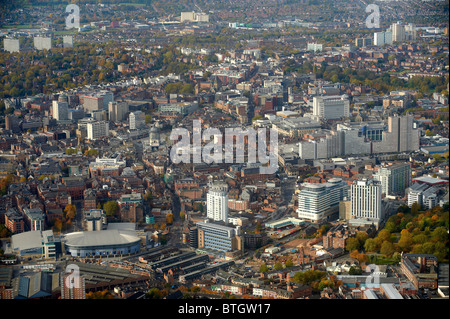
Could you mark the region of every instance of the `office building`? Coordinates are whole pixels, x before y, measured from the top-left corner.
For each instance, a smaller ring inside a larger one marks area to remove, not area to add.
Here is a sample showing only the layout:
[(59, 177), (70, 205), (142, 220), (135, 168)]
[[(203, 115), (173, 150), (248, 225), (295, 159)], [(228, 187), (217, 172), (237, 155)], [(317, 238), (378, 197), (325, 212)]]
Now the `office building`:
[(389, 116), (387, 126), (383, 123), (359, 123), (355, 124), (351, 123), (338, 124), (336, 129), (329, 131), (325, 130), (312, 134), (306, 134), (304, 140), (299, 143), (299, 156), (303, 159), (314, 159), (329, 158), (338, 156), (359, 155), (367, 155), (392, 153), (413, 152), (419, 150), (420, 135), (420, 131), (414, 127), (413, 118), (410, 114), (405, 116)]
[(181, 12), (180, 21), (183, 22), (209, 22), (209, 15), (204, 13), (198, 13), (191, 11), (193, 12)]
[(355, 46), (358, 47), (362, 47), (371, 46), (373, 42), (372, 39), (373, 38), (368, 37), (366, 38), (356, 38), (355, 41)]
[(52, 104), (52, 117), (58, 121), (65, 121), (69, 119), (68, 104), (67, 102), (53, 101)]
[(121, 102), (113, 101), (108, 103), (108, 112), (109, 120), (115, 122), (120, 122), (126, 119), (126, 115), (129, 111), (128, 103), (126, 102)]
[(196, 223), (198, 240), (198, 248), (206, 248), (218, 251), (224, 252), (228, 252), (237, 250), (243, 252), (243, 237), (241, 236), (239, 226), (235, 228), (223, 225), (206, 220), (201, 222)]
[(207, 217), (215, 221), (224, 221), (226, 224), (228, 221), (228, 188), (227, 184), (223, 183), (218, 183), (210, 185), (209, 190), (207, 196)]
[(327, 219), (339, 211), (339, 203), (346, 197), (348, 197), (348, 186), (341, 178), (334, 178), (325, 183), (304, 183), (305, 185), (298, 195), (298, 207), (297, 212), (300, 219), (308, 220), (314, 222), (319, 222)]
[(405, 194), (405, 190), (411, 185), (412, 181), (412, 173), (411, 168), (409, 163), (401, 163), (387, 166), (380, 167), (379, 169), (373, 176), (374, 179), (381, 182), (382, 190), (382, 194), (389, 196), (401, 196)]
[(87, 123), (86, 127), (87, 131), (87, 138), (91, 140), (100, 139), (98, 138), (104, 137), (109, 135), (109, 123), (105, 121), (97, 121), (93, 122)]
[(43, 49), (50, 50), (52, 47), (52, 39), (51, 37), (47, 37), (38, 36), (34, 37), (34, 45), (35, 49), (40, 50), (45, 50)]
[(351, 209), (351, 216), (354, 218), (363, 218), (376, 219), (380, 220), (383, 219), (383, 210), (381, 200), (381, 183), (378, 181), (364, 179), (353, 182), (350, 189)]
[(431, 209), (439, 204), (438, 196), (439, 188), (431, 186), (425, 183), (415, 183), (406, 189), (406, 193), (408, 198), (408, 206), (411, 207), (413, 203), (417, 203), (422, 206), (426, 209)]
[(73, 37), (69, 35), (65, 36), (63, 36), (63, 48), (72, 48), (73, 46)]
[(143, 128), (145, 125), (145, 113), (144, 113), (141, 111), (136, 111), (129, 114), (129, 128), (133, 130)]
[(4, 38), (3, 41), (4, 46), (4, 50), (11, 53), (14, 52), (19, 52), (20, 50), (20, 44), (19, 39)]
[(384, 32), (375, 32), (374, 35), (374, 45), (377, 46), (383, 46), (384, 44), (388, 45), (392, 45), (393, 41), (392, 40), (392, 32), (386, 31)]
[(307, 51), (320, 52), (323, 50), (323, 44), (313, 43), (307, 43)]
[(317, 120), (335, 120), (350, 116), (349, 115), (349, 111), (350, 103), (346, 95), (339, 96), (338, 94), (334, 96), (318, 96), (313, 98), (313, 117)]

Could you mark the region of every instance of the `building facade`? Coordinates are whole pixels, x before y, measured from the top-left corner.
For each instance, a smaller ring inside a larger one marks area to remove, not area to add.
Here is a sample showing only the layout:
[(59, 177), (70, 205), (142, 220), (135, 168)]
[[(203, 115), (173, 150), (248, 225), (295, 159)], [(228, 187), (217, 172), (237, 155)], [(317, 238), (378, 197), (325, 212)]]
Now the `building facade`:
[(300, 192), (298, 196), (298, 207), (297, 212), (300, 219), (308, 220), (314, 222), (319, 222), (338, 212), (339, 208), (339, 202), (348, 196), (348, 186), (341, 178), (334, 178), (325, 183), (306, 183), (305, 187)]

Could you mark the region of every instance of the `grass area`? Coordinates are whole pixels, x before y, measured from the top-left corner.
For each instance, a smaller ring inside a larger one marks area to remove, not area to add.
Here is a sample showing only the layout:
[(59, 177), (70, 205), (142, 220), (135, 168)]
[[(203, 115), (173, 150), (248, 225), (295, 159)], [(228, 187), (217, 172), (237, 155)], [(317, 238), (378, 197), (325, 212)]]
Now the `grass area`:
[(120, 3), (117, 5), (125, 5), (129, 6), (142, 7), (146, 6), (146, 4), (142, 3)]
[(68, 35), (77, 34), (78, 32), (78, 30), (76, 29), (70, 29), (72, 30), (68, 30), (54, 31), (53, 34), (56, 35)]
[(378, 265), (389, 265), (398, 264), (398, 261), (393, 258), (391, 258), (381, 255), (375, 254), (371, 254), (373, 255), (368, 255), (369, 259), (369, 262)]
[(30, 24), (26, 25), (2, 25), (1, 28), (6, 29), (28, 29), (37, 28), (37, 27)]

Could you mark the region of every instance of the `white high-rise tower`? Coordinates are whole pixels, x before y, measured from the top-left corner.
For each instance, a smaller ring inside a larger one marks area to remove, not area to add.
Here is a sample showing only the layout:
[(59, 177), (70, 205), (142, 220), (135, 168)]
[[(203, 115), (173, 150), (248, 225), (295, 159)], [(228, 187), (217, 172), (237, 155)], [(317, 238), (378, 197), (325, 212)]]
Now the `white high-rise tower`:
[(226, 224), (228, 221), (228, 188), (227, 184), (223, 183), (217, 183), (210, 185), (209, 190), (207, 196), (207, 217), (216, 221), (224, 221)]

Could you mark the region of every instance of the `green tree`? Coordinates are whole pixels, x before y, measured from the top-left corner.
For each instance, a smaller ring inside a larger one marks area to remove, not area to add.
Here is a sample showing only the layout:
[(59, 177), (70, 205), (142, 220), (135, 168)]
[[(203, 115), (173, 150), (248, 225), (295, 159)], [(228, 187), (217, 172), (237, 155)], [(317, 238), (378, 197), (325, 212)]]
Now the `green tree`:
[(262, 273), (264, 273), (268, 271), (269, 270), (267, 265), (266, 264), (262, 264), (260, 267), (260, 270), (258, 270)]
[(283, 266), (281, 262), (277, 262), (276, 264), (275, 262), (274, 268), (275, 270), (279, 270), (283, 268)]
[(373, 252), (377, 251), (379, 247), (378, 246), (377, 241), (376, 243), (375, 239), (370, 238), (366, 240), (364, 246), (365, 251), (369, 252)]
[(395, 249), (394, 244), (391, 242), (386, 240), (386, 241), (383, 242), (380, 249), (380, 253), (384, 255), (389, 256), (394, 253)]
[(361, 246), (360, 241), (355, 237), (351, 237), (346, 240), (346, 245), (345, 247), (347, 251), (350, 251), (359, 250)]
[(118, 203), (117, 202), (112, 200), (107, 202), (103, 205), (103, 209), (104, 209), (107, 216), (114, 216), (118, 213), (119, 209)]

